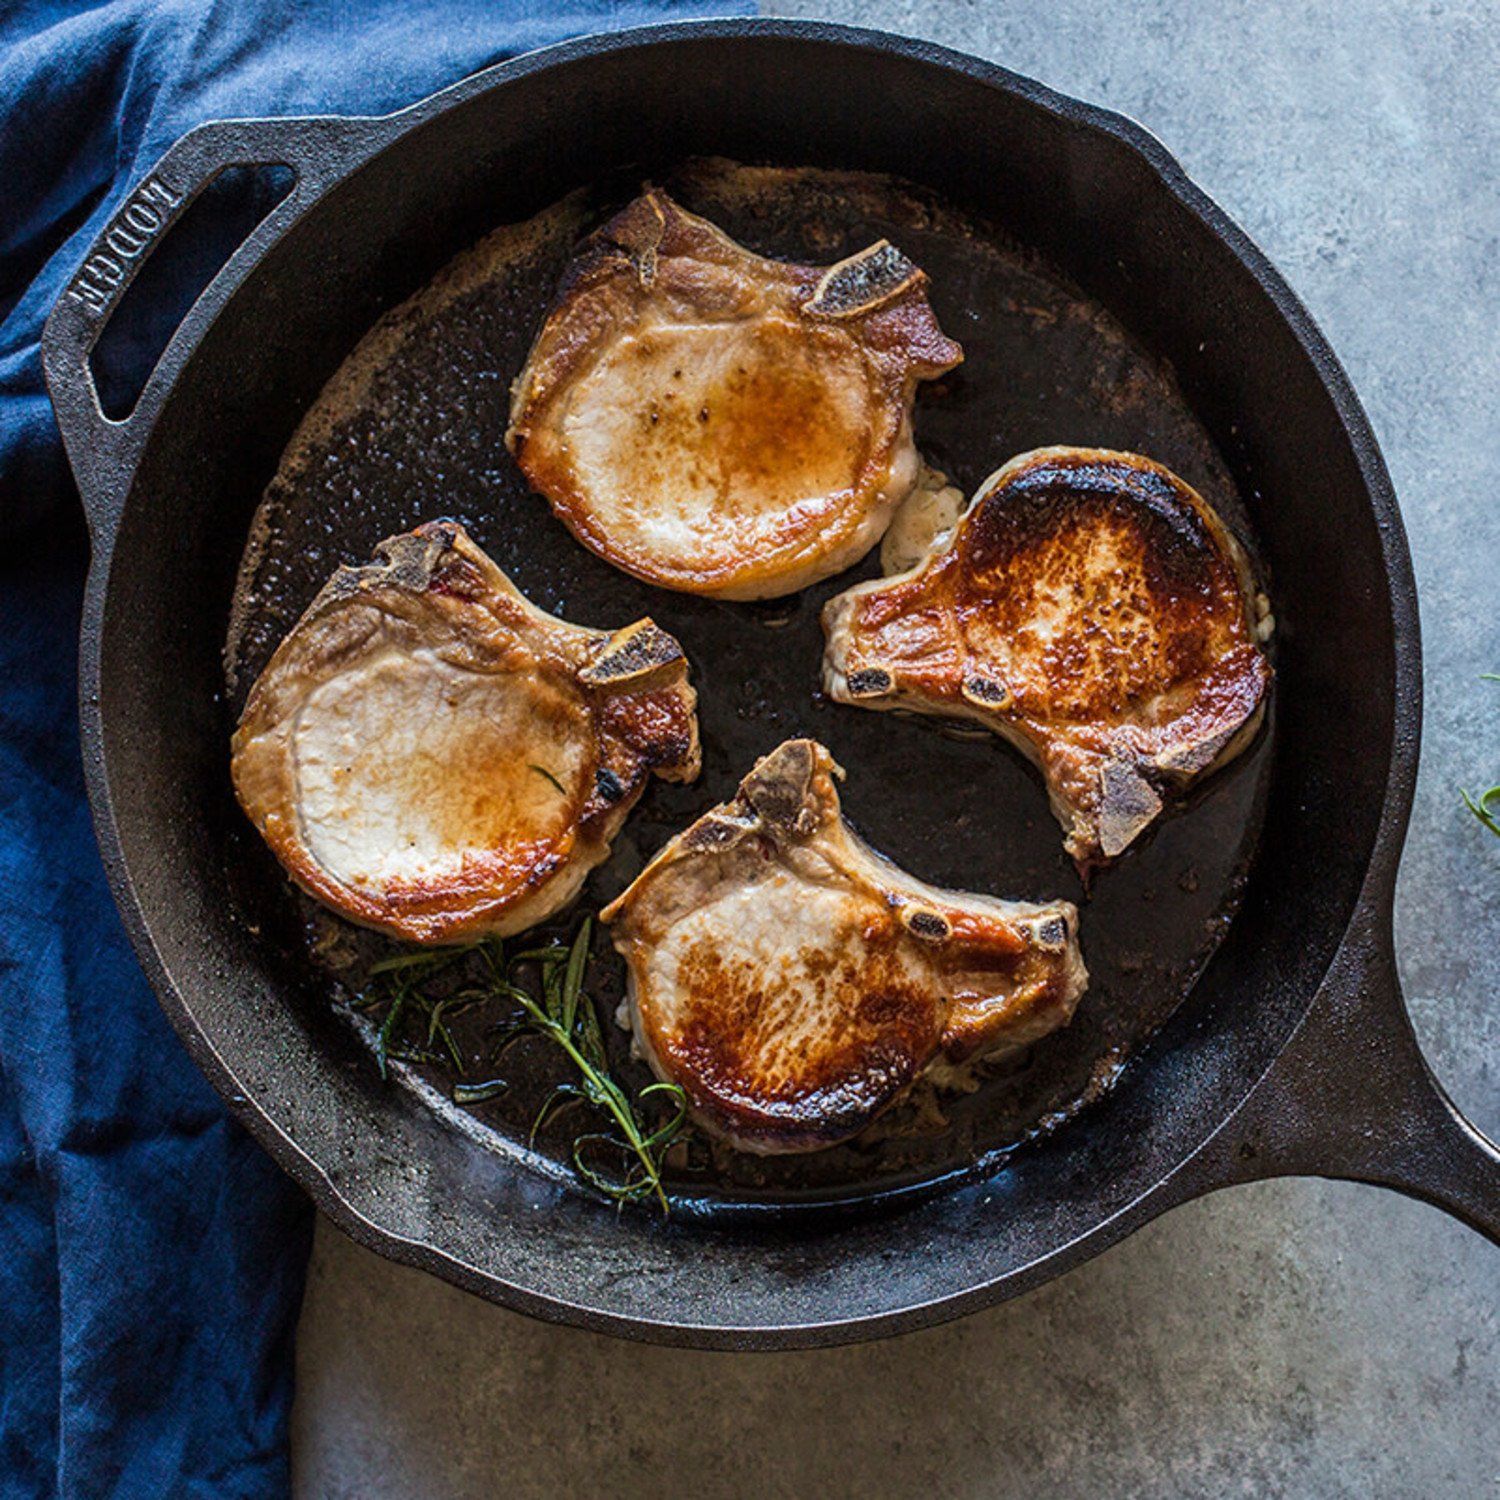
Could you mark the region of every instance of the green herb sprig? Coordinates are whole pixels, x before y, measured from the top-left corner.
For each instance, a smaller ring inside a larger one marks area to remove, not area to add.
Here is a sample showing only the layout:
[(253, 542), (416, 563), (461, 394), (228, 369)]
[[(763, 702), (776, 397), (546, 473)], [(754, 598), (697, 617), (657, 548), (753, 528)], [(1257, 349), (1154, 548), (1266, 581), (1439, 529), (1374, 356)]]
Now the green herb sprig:
[[(527, 1031), (547, 1038), (566, 1054), (578, 1072), (578, 1082), (561, 1083), (545, 1103), (532, 1126), (533, 1137), (560, 1109), (584, 1103), (608, 1115), (618, 1135), (588, 1131), (576, 1138), (571, 1158), (576, 1173), (594, 1188), (621, 1203), (655, 1196), (665, 1214), (670, 1207), (660, 1177), (665, 1154), (687, 1124), (687, 1100), (680, 1086), (659, 1081), (646, 1086), (634, 1102), (610, 1073), (596, 1010), (583, 990), (593, 920), (586, 917), (571, 942), (516, 953), (506, 963), (501, 945), (495, 940), (481, 949), (493, 988), (520, 1006), (521, 1014), (505, 1031), (506, 1042)], [(514, 967), (528, 962), (539, 966), (542, 990), (540, 999), (512, 981)], [(670, 1100), (671, 1116), (654, 1128), (643, 1119), (636, 1106), (650, 1098)], [(618, 1155), (626, 1163), (623, 1175), (609, 1175), (592, 1161)]]
[[(448, 1019), (478, 1003), (485, 997), (470, 990), (434, 999), (421, 987), (457, 964), (480, 945), (475, 943), (438, 951), (400, 954), (373, 964), (369, 970), (369, 982), (357, 1003), (364, 1009), (384, 1001), (389, 1004), (376, 1037), (376, 1060), (382, 1079), (387, 1077), (389, 1059), (424, 1062), (447, 1061), (461, 1077), (465, 1072), (464, 1061), (448, 1025)], [(425, 1048), (405, 1048), (392, 1044), (400, 1021), (409, 1010), (418, 1011), (427, 1022)], [(441, 1043), (446, 1058), (434, 1051), (437, 1042)]]
[[(509, 1044), (525, 1034), (542, 1036), (566, 1054), (578, 1077), (556, 1087), (532, 1123), (532, 1138), (565, 1108), (584, 1105), (605, 1114), (614, 1129), (587, 1131), (575, 1138), (571, 1158), (575, 1172), (590, 1186), (621, 1204), (655, 1197), (665, 1214), (670, 1206), (660, 1178), (665, 1155), (687, 1125), (687, 1100), (680, 1086), (655, 1081), (633, 1099), (611, 1073), (595, 1006), (584, 990), (593, 924), (586, 916), (569, 944), (556, 943), (507, 955), (502, 940), (493, 938), (436, 953), (418, 952), (398, 955), (373, 965), (360, 1004), (369, 1009), (383, 1001), (388, 1005), (376, 1036), (376, 1057), (383, 1078), (390, 1058), (448, 1065), (462, 1078), (466, 1068), (447, 1023), (452, 1016), (483, 1002), (509, 1002), (513, 1016), (498, 1028), (497, 1064)], [(429, 994), (424, 987), (465, 960), (478, 957), (481, 977), (440, 997)], [(477, 1104), (498, 1096), (509, 1086), (503, 1076), (480, 1082), (455, 1082), (452, 1092), (456, 1104)], [(425, 1022), (425, 1047), (403, 1049), (394, 1044), (402, 1018), (415, 1010)], [(641, 1110), (648, 1100), (669, 1103), (665, 1122), (654, 1125)], [(540, 978), (540, 996), (518, 982), (517, 970), (533, 966)], [(623, 1170), (605, 1169), (613, 1161)]]
[(567, 790), (556, 775), (541, 765), (529, 762), (527, 768), (546, 779), (564, 798), (568, 795)]
[[(1500, 783), (1474, 797), (1467, 790), (1460, 788), (1460, 794), (1466, 807), (1492, 834), (1500, 838)], [(1500, 674), (1483, 674), (1482, 680), (1500, 682)]]

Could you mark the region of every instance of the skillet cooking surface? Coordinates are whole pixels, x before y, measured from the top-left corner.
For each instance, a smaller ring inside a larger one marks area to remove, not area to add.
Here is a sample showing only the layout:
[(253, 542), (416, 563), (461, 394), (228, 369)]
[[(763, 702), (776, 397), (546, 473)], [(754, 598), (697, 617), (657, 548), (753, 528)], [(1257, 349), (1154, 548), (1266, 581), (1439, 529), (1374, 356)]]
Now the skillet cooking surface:
[[(683, 642), (699, 692), (704, 774), (687, 788), (653, 782), (576, 910), (593, 910), (613, 897), (669, 835), (730, 794), (755, 759), (792, 734), (821, 738), (848, 772), (844, 812), (875, 847), (928, 882), (1012, 898), (1076, 900), (1091, 983), (1072, 1025), (1008, 1061), (976, 1094), (942, 1100), (946, 1125), (913, 1104), (849, 1145), (808, 1157), (757, 1159), (691, 1143), (669, 1163), (672, 1191), (710, 1211), (740, 1203), (864, 1198), (993, 1166), (1007, 1151), (1063, 1122), (1113, 1081), (1126, 1057), (1165, 1021), (1189, 991), (1231, 921), (1259, 832), (1271, 766), (1271, 731), (1083, 892), (1035, 771), (995, 737), (959, 738), (928, 721), (829, 705), (818, 692), (821, 605), (832, 594), (878, 572), (878, 550), (850, 572), (789, 598), (752, 604), (714, 602), (659, 590), (616, 571), (577, 544), (526, 485), (503, 445), (510, 389), (578, 237), (633, 194), (640, 184), (626, 176), (572, 196), (528, 225), (499, 231), (459, 258), (425, 291), (387, 317), (351, 357), (294, 439), (256, 517), (242, 563), (225, 660), (233, 715), (276, 644), (339, 562), (364, 562), (379, 539), (441, 515), (456, 516), (536, 604), (582, 625), (617, 627), (648, 613)], [(826, 264), (887, 236), (932, 276), (931, 297), (944, 331), (964, 344), (966, 363), (917, 399), (918, 447), (967, 494), (1006, 459), (1031, 447), (1059, 443), (1135, 449), (1167, 464), (1195, 486), (1254, 551), (1241, 503), (1222, 459), (1165, 368), (1108, 314), (992, 226), (973, 221), (924, 191), (872, 176), (687, 164), (662, 185), (759, 252)], [(296, 1002), (338, 1006), (371, 1038), (346, 1005), (367, 964), (390, 950), (384, 939), (348, 927), (293, 891), (248, 825), (240, 824), (229, 857), (241, 913), (304, 975), (314, 963), (326, 977)], [(512, 1091), (469, 1112), (466, 1128), (513, 1154), (523, 1148), (536, 1109), (562, 1074), (544, 1044), (522, 1043), (503, 1064)], [(623, 992), (623, 967), (598, 932), (590, 988), (608, 1017)], [(490, 1077), (483, 1016), (454, 1026), (472, 1077)], [(397, 1064), (394, 1075), (446, 1113), (447, 1074)], [(565, 1118), (534, 1143), (560, 1172), (577, 1122)], [(616, 1069), (637, 1087), (649, 1079), (622, 1032), (610, 1027)]]

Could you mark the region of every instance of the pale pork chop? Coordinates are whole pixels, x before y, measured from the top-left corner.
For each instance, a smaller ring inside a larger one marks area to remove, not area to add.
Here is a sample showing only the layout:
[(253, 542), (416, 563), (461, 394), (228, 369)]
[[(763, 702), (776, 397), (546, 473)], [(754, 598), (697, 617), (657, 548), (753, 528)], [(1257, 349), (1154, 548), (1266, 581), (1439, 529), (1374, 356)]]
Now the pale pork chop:
[(1077, 910), (1065, 901), (1033, 905), (929, 887), (885, 860), (862, 842), (842, 819), (835, 779), (843, 774), (821, 743), (790, 739), (755, 765), (733, 800), (710, 811), (670, 842), (602, 916), (629, 970), (629, 1011), (638, 1047), (660, 1078), (683, 1087), (698, 1125), (745, 1152), (782, 1153), (815, 1150), (855, 1135), (924, 1074), (951, 1085), (999, 1052), (1036, 1040), (1069, 1020), (1088, 980), (1077, 944)]
[(752, 599), (786, 594), (845, 569), (873, 546), (922, 472), (910, 420), (917, 385), (958, 365), (963, 351), (943, 335), (928, 304), (925, 274), (885, 240), (832, 267), (767, 260), (654, 189), (631, 203), (591, 238), (574, 264), (514, 386), (507, 442), (528, 479), (583, 544), (626, 572), (666, 588), (723, 598)]
[(652, 775), (690, 781), (700, 766), (694, 694), (677, 641), (646, 619), (613, 633), (568, 624), (534, 607), (455, 522), (438, 521), (382, 542), (371, 565), (340, 568), (285, 638), (252, 689), (232, 742), (232, 776), (241, 805), (296, 884), (354, 922), (418, 943), (445, 943), (528, 928), (573, 900), (588, 871), (607, 857), (611, 840)]
[(1202, 497), (1169, 470), (1137, 454), (1057, 446), (1020, 455), (986, 480), (954, 529), (937, 535), (927, 556), (906, 573), (856, 586), (830, 600), (824, 609), (824, 688), (836, 701), (876, 709), (903, 709), (976, 721), (1012, 741), (1040, 766), (1069, 852), (1085, 869), (1115, 859), (1163, 811), (1163, 797), (1227, 763), (1248, 744), (1262, 718), (1272, 674), (1262, 643), (1271, 630), (1270, 608), (1256, 587), (1245, 551)]

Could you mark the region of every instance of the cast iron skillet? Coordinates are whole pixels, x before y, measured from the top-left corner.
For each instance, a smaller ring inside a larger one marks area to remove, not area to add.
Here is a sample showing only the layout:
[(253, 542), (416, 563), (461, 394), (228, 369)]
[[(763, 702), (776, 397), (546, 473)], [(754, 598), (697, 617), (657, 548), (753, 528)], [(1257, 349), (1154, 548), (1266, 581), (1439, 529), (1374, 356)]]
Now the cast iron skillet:
[[(1391, 895), (1417, 761), (1421, 686), (1415, 593), (1399, 515), (1374, 439), (1338, 364), (1283, 281), (1150, 136), (1132, 124), (973, 59), (896, 38), (821, 25), (746, 21), (672, 26), (578, 41), (494, 68), (388, 119), (224, 122), (179, 141), (108, 228), (47, 324), (43, 358), (94, 539), (81, 654), (83, 749), (103, 856), (128, 929), (171, 1021), (238, 1116), (346, 1231), (375, 1248), (517, 1309), (614, 1333), (708, 1347), (790, 1347), (833, 1343), (918, 1327), (1012, 1295), (1059, 1273), (1176, 1203), (1235, 1182), (1300, 1171), (1381, 1183), (1435, 1203), (1500, 1241), (1500, 1152), (1459, 1117), (1420, 1057), (1398, 989), (1391, 940)], [(770, 1201), (728, 1214), (622, 1215), (444, 1121), (411, 1091), (383, 1089), (349, 1034), (295, 994), (296, 982), (234, 900), (220, 651), (236, 567), (254, 506), (300, 416), (364, 330), (468, 242), (620, 167), (646, 176), (689, 154), (893, 172), (1005, 226), (1173, 367), (1186, 400), (1228, 466), (1274, 579), (1278, 634), (1277, 718), (1259, 844), (1238, 912), (1187, 1000), (1103, 1100), (994, 1170), (890, 1201), (792, 1213)], [(285, 165), (296, 183), (190, 309), (130, 415), (113, 422), (102, 413), (88, 359), (130, 279), (198, 192), (228, 164)]]

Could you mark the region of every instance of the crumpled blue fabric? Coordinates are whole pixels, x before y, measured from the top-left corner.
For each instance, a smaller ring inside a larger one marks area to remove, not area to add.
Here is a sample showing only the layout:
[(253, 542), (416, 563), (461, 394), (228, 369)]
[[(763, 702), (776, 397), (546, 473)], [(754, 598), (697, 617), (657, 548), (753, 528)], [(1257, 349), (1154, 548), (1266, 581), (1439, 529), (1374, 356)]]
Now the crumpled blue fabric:
[(317, 112), (367, 114), (398, 108), (493, 61), (576, 33), (691, 15), (742, 13), (744, 0), (207, 0), (112, 0), (91, 4), (13, 0), (0, 7), (0, 582), (0, 1497), (239, 1499), (286, 1494), (292, 1342), (313, 1218), (307, 1202), (228, 1116), (167, 1025), (133, 957), (106, 890), (84, 799), (77, 737), (76, 648), (87, 541), (39, 367), (39, 330), (62, 287), (127, 191), (176, 138), (204, 119)]

